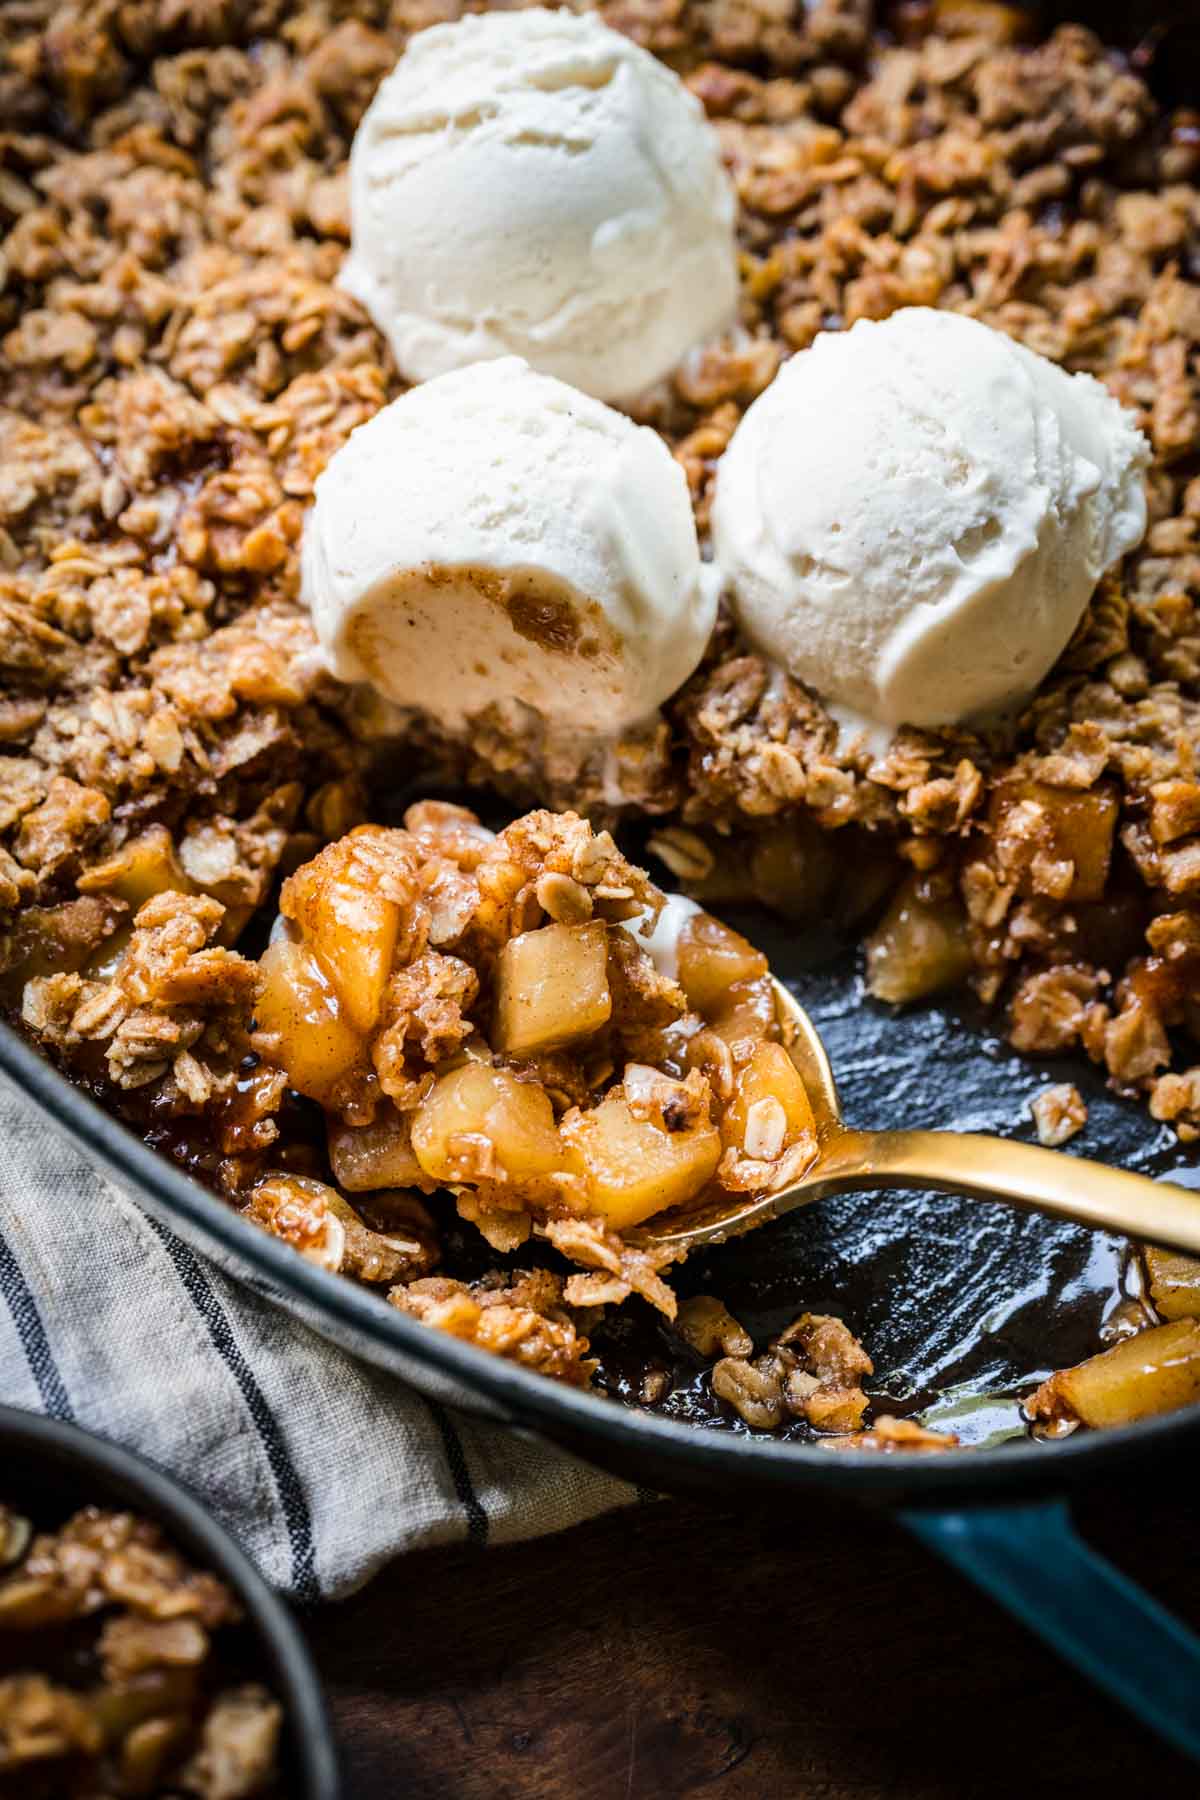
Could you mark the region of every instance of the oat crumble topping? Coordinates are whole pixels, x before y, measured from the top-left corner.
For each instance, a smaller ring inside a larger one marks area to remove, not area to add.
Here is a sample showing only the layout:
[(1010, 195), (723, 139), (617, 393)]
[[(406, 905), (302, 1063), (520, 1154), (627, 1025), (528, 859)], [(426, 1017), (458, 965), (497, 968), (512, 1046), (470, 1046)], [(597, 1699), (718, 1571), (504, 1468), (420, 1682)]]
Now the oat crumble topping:
[[(796, 19), (742, 0), (604, 0), (601, 15), (679, 68), (715, 123), (741, 201), (742, 336), (692, 359), (645, 411), (681, 459), (704, 531), (714, 465), (746, 406), (816, 333), (913, 305), (958, 308), (1107, 383), (1152, 439), (1147, 541), (1100, 587), (1072, 642), (1010, 737), (902, 731), (885, 755), (848, 759), (820, 701), (749, 653), (724, 615), (704, 663), (656, 728), (627, 737), (602, 765), (542, 742), (534, 719), (497, 707), (454, 743), (322, 675), (298, 595), (298, 539), (315, 478), (347, 436), (403, 388), (379, 334), (335, 280), (347, 244), (346, 158), (357, 121), (412, 31), (459, 12), (456, 0), (299, 1), (9, 0), (0, 9), (0, 345), (0, 973), (9, 1010), (77, 1076), (166, 1120), (206, 1120), (216, 1143), (209, 1178), (248, 1202), (256, 1221), (332, 1265), (382, 1285), (404, 1309), (573, 1381), (588, 1378), (580, 1318), (632, 1289), (662, 1302), (662, 1273), (575, 1219), (536, 1222), (579, 1269), (457, 1282), (433, 1273), (436, 1233), (418, 1196), (383, 1203), (368, 1185), (397, 1145), (377, 1124), (418, 1098), (430, 1069), (468, 1043), (475, 968), (530, 917), (576, 931), (641, 879), (588, 832), (547, 858), (512, 839), (520, 883), (476, 897), (487, 845), (469, 819), (410, 815), (410, 852), (374, 872), (399, 888), (437, 861), (420, 906), (422, 942), (391, 983), (369, 1062), (339, 1075), (328, 1151), (337, 1189), (302, 1164), (286, 1171), (324, 1190), (263, 1187), (264, 1158), (278, 1153), (288, 1078), (252, 1010), (259, 977), (237, 943), (284, 875), (284, 915), (304, 918), (303, 864), (366, 818), (373, 760), (403, 724), (413, 767), (439, 767), (535, 804), (660, 817), (655, 846), (682, 884), (711, 903), (755, 895), (800, 920), (830, 911), (846, 865), (858, 876), (842, 920), (871, 922), (867, 980), (877, 997), (901, 1003), (969, 979), (1024, 1053), (1082, 1051), (1185, 1139), (1200, 1134), (1195, 988), (1200, 958), (1200, 540), (1200, 134), (1193, 114), (1162, 114), (1130, 64), (1077, 25), (1037, 42), (1017, 6), (817, 0)], [(843, 1437), (860, 1431), (854, 1376), (796, 1338), (761, 1354), (713, 1318), (693, 1327), (718, 1347), (730, 1404), (771, 1416), (791, 1408)], [(484, 1145), (455, 1148), (459, 1209), (500, 1251), (520, 1246), (528, 1209), (506, 1206)], [(626, 1062), (646, 1062), (674, 1001), (619, 960), (608, 971)], [(761, 1100), (738, 1146), (721, 1149), (723, 1180), (753, 1187), (779, 1155), (779, 1116)], [(552, 1047), (528, 1064), (562, 1116), (589, 1098), (573, 1060)], [(1068, 1095), (1037, 1102), (1038, 1133), (1063, 1142), (1080, 1110)], [(714, 1093), (730, 1078), (721, 1049), (699, 1068)], [(393, 1161), (389, 1191), (412, 1185), (411, 1160)]]
[(1049, 1086), (1034, 1098), (1030, 1105), (1039, 1143), (1049, 1148), (1058, 1148), (1076, 1136), (1086, 1126), (1088, 1115), (1086, 1103), (1074, 1084), (1063, 1083)]
[(0, 1783), (26, 1800), (50, 1800), (68, 1793), (83, 1800), (122, 1796), (194, 1796), (196, 1800), (244, 1800), (281, 1793), (276, 1762), (284, 1711), (264, 1686), (244, 1680), (227, 1636), (241, 1616), (234, 1596), (219, 1578), (190, 1564), (151, 1522), (131, 1514), (86, 1506), (54, 1530), (38, 1530), (24, 1513), (0, 1501)]

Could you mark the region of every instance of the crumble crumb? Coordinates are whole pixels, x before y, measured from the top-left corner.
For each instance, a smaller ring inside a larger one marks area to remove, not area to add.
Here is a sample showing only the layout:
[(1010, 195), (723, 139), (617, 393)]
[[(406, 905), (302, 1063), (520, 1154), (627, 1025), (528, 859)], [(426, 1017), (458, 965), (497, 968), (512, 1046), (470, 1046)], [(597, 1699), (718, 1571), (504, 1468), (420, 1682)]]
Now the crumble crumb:
[(1085, 1127), (1088, 1115), (1087, 1106), (1076, 1086), (1068, 1082), (1047, 1087), (1030, 1102), (1030, 1109), (1036, 1127), (1039, 1143), (1046, 1147), (1057, 1148), (1068, 1142)]

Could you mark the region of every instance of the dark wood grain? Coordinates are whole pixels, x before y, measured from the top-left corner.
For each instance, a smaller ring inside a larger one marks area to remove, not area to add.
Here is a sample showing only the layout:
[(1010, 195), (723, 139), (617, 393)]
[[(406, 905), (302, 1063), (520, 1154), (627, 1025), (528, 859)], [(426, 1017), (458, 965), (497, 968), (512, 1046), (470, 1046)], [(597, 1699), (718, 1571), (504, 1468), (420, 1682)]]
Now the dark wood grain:
[[(895, 1794), (917, 1800), (1009, 1800), (1030, 1795), (1181, 1795), (1196, 1791), (1196, 1774), (1068, 1672), (1029, 1635), (885, 1521), (808, 1507), (734, 1512), (669, 1501), (612, 1516), (559, 1537), (509, 1549), (436, 1551), (395, 1565), (359, 1596), (312, 1619), (312, 1641), (330, 1690), (349, 1768), (348, 1800), (667, 1800), (671, 1796), (719, 1794), (725, 1800), (846, 1800)], [(1091, 1539), (1200, 1628), (1200, 1559), (1196, 1557), (1193, 1471), (1088, 1498), (1079, 1513)]]

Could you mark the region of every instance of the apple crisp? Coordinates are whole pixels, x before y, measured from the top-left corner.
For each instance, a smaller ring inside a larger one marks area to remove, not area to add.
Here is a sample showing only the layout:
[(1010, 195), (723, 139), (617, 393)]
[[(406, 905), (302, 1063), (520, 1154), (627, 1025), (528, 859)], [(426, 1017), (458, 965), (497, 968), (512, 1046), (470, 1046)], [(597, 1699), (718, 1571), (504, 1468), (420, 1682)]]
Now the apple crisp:
[[(458, 0), (231, 0), (12, 0), (0, 5), (0, 341), (0, 975), (8, 1011), (56, 1059), (228, 1193), (264, 1228), (386, 1292), (412, 1314), (571, 1381), (586, 1380), (588, 1310), (633, 1291), (671, 1310), (661, 1264), (633, 1245), (639, 1202), (624, 1176), (627, 1145), (664, 1142), (669, 1168), (755, 1192), (804, 1144), (748, 947), (738, 948), (754, 1057), (738, 1063), (707, 998), (655, 975), (627, 922), (655, 893), (604, 836), (580, 822), (511, 826), (499, 851), (466, 817), (420, 812), (403, 832), (370, 827), (372, 780), (447, 775), (605, 823), (653, 818), (655, 849), (679, 884), (708, 904), (756, 897), (798, 921), (837, 915), (865, 935), (869, 991), (897, 1005), (970, 981), (1023, 1053), (1083, 1053), (1186, 1139), (1200, 1135), (1197, 974), (1200, 969), (1200, 540), (1200, 120), (1157, 105), (1136, 64), (1076, 25), (1039, 40), (1024, 9), (987, 0), (820, 0), (791, 12), (729, 0), (601, 0), (600, 14), (680, 70), (715, 124), (740, 201), (741, 333), (689, 360), (643, 410), (683, 464), (703, 536), (715, 464), (746, 407), (815, 334), (917, 304), (963, 311), (1106, 383), (1154, 445), (1147, 540), (1099, 589), (1061, 661), (1008, 734), (901, 731), (884, 754), (847, 753), (821, 701), (749, 650), (724, 612), (704, 662), (657, 723), (595, 756), (566, 754), (520, 709), (493, 707), (455, 739), (323, 674), (298, 593), (298, 545), (315, 478), (352, 431), (403, 390), (381, 335), (335, 282), (348, 242), (346, 157), (361, 114), (413, 30), (459, 13)], [(435, 1273), (437, 1231), (419, 1190), (444, 1185), (501, 1256), (543, 1237), (577, 1272), (503, 1268), (466, 1281)], [(768, 1411), (839, 1389), (792, 1346), (772, 1346), (765, 1374), (745, 1350), (723, 1356), (730, 1394), (765, 1388)], [(560, 1011), (524, 941), (553, 934), (600, 1062), (544, 1034)], [(271, 917), (281, 879), (284, 928), (259, 962), (238, 950), (252, 921)], [(858, 1429), (839, 1400), (837, 1435)]]
[[(737, 933), (697, 908), (682, 920), (666, 974), (646, 948), (666, 897), (601, 833), (574, 814), (531, 813), (494, 836), (466, 809), (430, 801), (409, 809), (403, 830), (363, 825), (323, 849), (283, 882), (278, 924), (258, 963), (221, 944), (227, 913), (215, 898), (166, 885), (140, 903), (101, 968), (31, 977), (24, 988), (24, 1019), (135, 1117), (172, 1114), (215, 1143), (217, 1182), (250, 1219), (324, 1266), (386, 1288), (393, 1303), (448, 1330), (574, 1381), (589, 1375), (577, 1316), (636, 1294), (671, 1319), (676, 1299), (661, 1273), (675, 1257), (637, 1233), (650, 1217), (713, 1192), (767, 1194), (791, 1184), (817, 1156), (814, 1117), (777, 1013), (766, 958)], [(444, 1190), (497, 1254), (508, 1255), (538, 1237), (581, 1270), (562, 1281), (542, 1270), (476, 1292), (429, 1272), (438, 1258), (435, 1224), (419, 1197)], [(315, 1104), (322, 1122), (325, 1155), (307, 1157), (278, 1119), (287, 1094)], [(142, 860), (159, 881), (173, 879), (165, 850), (156, 838)]]
[(242, 1654), (229, 1638), (241, 1615), (233, 1594), (220, 1579), (187, 1563), (153, 1524), (132, 1514), (85, 1507), (52, 1530), (40, 1529), (22, 1512), (0, 1501), (0, 1788), (25, 1800), (52, 1800), (68, 1794), (82, 1800), (103, 1800), (103, 1796), (194, 1796), (198, 1800), (242, 1800), (281, 1793), (276, 1762), (284, 1712), (266, 1688), (240, 1679)]

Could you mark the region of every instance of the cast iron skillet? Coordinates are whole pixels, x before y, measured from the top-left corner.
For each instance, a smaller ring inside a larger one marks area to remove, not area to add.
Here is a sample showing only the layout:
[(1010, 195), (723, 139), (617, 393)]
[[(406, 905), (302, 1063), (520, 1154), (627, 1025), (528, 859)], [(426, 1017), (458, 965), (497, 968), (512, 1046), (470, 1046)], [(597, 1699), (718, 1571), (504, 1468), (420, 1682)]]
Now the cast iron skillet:
[[(161, 1524), (180, 1548), (224, 1579), (239, 1597), (248, 1630), (258, 1641), (262, 1677), (284, 1706), (283, 1779), (287, 1793), (299, 1800), (339, 1800), (342, 1789), (327, 1707), (300, 1630), (286, 1608), (227, 1534), (186, 1490), (147, 1462), (123, 1448), (74, 1425), (0, 1405), (0, 1498), (29, 1508), (36, 1525), (47, 1514), (55, 1519), (88, 1503), (129, 1507)], [(30, 1639), (30, 1648), (36, 1658), (36, 1641)]]
[[(567, 1389), (419, 1324), (364, 1289), (319, 1269), (256, 1228), (108, 1115), (7, 1028), (0, 1028), (0, 1068), (149, 1212), (234, 1275), (338, 1343), (431, 1394), (548, 1439), (640, 1485), (728, 1497), (787, 1492), (888, 1509), (1176, 1746), (1200, 1759), (1200, 1642), (1083, 1543), (1070, 1524), (1065, 1495), (1140, 1459), (1159, 1476), (1167, 1459), (1195, 1458), (1200, 1442), (1200, 1409), (1047, 1446), (1022, 1438), (961, 1453), (929, 1456), (850, 1454), (703, 1426), (694, 1392), (682, 1381), (662, 1414)], [(679, 1274), (681, 1291), (717, 1291), (758, 1338), (807, 1307), (838, 1311), (865, 1339), (877, 1364), (873, 1387), (902, 1411), (928, 1404), (967, 1439), (985, 1442), (1015, 1425), (1014, 1390), (1096, 1348), (1096, 1326), (1118, 1291), (1123, 1255), (1119, 1242), (1033, 1216), (942, 1195), (840, 1195), (693, 1260)], [(1027, 1100), (1064, 1068), (1019, 1059), (951, 1008), (896, 1015), (862, 998), (850, 956), (808, 969), (761, 918), (750, 926), (825, 1034), (848, 1117), (869, 1126), (900, 1116), (932, 1125), (1024, 1132)], [(1179, 1147), (1139, 1109), (1108, 1095), (1090, 1069), (1070, 1067), (1092, 1109), (1083, 1147), (1142, 1170), (1187, 1173)]]
[[(0, 1025), (0, 1066), (46, 1114), (153, 1215), (227, 1270), (325, 1335), (429, 1393), (552, 1441), (639, 1484), (709, 1495), (804, 1494), (888, 1509), (1168, 1741), (1200, 1760), (1200, 1641), (1075, 1535), (1065, 1496), (1136, 1463), (1186, 1479), (1200, 1449), (1200, 1407), (1106, 1434), (1078, 1435), (1051, 1447), (1023, 1439), (938, 1457), (850, 1455), (738, 1433), (682, 1378), (661, 1412), (650, 1413), (553, 1384), (417, 1323), (351, 1283), (318, 1269), (246, 1222), (166, 1159), (154, 1153), (56, 1072), (10, 1030)], [(1097, 1325), (1121, 1284), (1122, 1246), (1073, 1228), (952, 1198), (906, 1194), (837, 1197), (688, 1263), (676, 1285), (683, 1291), (715, 1290), (760, 1338), (803, 1308), (837, 1311), (864, 1337), (876, 1361), (875, 1387), (904, 1411), (926, 1405), (967, 1439), (987, 1443), (1013, 1425), (1013, 1391), (1095, 1349)], [(1021, 1062), (953, 1009), (928, 1008), (898, 1019), (862, 999), (849, 957), (815, 964), (759, 921), (745, 921), (824, 1032), (849, 1120), (869, 1127), (897, 1122), (1000, 1131), (1025, 1130), (1027, 1100), (1048, 1081), (1069, 1076), (1085, 1090), (1092, 1115), (1081, 1148), (1127, 1166), (1187, 1178), (1187, 1157), (1144, 1113), (1109, 1096), (1090, 1069)], [(1122, 0), (1054, 0), (1039, 9), (1045, 21), (1086, 17), (1109, 42), (1126, 44), (1166, 105), (1193, 104), (1199, 92), (1200, 32), (1192, 0), (1133, 10)]]

